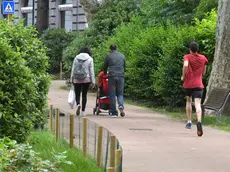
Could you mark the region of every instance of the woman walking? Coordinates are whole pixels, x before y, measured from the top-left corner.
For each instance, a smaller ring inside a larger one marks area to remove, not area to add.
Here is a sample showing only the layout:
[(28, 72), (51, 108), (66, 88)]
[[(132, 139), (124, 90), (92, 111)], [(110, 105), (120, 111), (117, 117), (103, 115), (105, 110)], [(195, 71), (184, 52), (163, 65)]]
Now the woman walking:
[[(87, 94), (90, 84), (92, 84), (92, 88), (96, 87), (95, 86), (95, 80), (94, 67), (94, 63), (90, 49), (87, 47), (83, 47), (75, 58), (73, 62), (71, 76), (71, 80), (74, 86), (77, 108), (76, 115), (80, 115), (83, 116), (85, 115), (85, 111), (87, 100)], [(82, 107), (80, 104), (80, 96), (82, 92)], [(81, 113), (80, 111), (81, 109)]]

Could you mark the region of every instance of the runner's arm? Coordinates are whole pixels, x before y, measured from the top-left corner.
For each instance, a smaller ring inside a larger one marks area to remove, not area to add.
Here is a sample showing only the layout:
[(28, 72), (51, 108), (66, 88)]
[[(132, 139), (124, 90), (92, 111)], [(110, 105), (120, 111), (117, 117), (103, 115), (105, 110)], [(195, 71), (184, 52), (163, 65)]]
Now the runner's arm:
[(187, 74), (188, 66), (188, 61), (186, 60), (185, 59), (182, 70), (182, 75), (181, 80), (184, 80), (185, 78), (186, 72)]
[(207, 67), (205, 64), (203, 74), (204, 76), (206, 74), (206, 70), (208, 69), (206, 69)]

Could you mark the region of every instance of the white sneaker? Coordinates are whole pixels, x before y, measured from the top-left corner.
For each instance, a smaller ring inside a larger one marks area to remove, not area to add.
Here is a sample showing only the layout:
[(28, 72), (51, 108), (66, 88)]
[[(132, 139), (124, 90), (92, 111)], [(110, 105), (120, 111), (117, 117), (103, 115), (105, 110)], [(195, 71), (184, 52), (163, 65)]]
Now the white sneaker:
[(81, 116), (85, 116), (85, 111), (81, 111), (80, 117)]

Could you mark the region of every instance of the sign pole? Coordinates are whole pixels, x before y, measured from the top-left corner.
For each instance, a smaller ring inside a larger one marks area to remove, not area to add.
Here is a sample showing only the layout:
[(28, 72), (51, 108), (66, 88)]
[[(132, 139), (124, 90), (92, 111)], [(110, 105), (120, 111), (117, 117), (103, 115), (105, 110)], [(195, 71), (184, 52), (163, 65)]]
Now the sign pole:
[(9, 24), (12, 20), (12, 14), (9, 14), (7, 15), (8, 21)]
[(35, 18), (35, 0), (33, 0), (33, 5), (32, 3), (33, 8), (32, 15), (32, 25), (33, 25), (36, 23), (34, 22)]

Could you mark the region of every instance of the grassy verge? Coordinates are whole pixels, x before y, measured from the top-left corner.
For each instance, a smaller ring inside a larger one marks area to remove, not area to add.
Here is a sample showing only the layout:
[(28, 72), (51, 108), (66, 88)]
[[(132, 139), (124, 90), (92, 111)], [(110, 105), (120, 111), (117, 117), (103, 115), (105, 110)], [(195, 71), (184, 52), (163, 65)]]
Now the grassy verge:
[(60, 90), (61, 89), (69, 91), (70, 89), (70, 87), (66, 85), (62, 85), (64, 86), (60, 86)]
[(57, 144), (55, 141), (55, 137), (51, 133), (44, 131), (45, 132), (36, 131), (31, 134), (30, 139), (30, 143), (32, 144), (34, 151), (38, 152), (40, 157), (45, 160), (55, 161), (54, 158), (55, 158), (53, 154), (58, 154), (62, 153), (66, 151), (66, 156), (67, 156), (65, 160), (70, 161), (74, 164), (70, 165), (69, 165), (65, 163), (60, 163), (60, 168), (65, 172), (103, 172), (102, 168), (97, 167), (96, 163), (93, 159), (89, 158), (84, 158), (81, 153), (77, 149), (71, 150), (69, 148), (69, 144), (64, 140), (60, 140)]
[[(140, 103), (134, 102), (130, 100), (126, 100), (126, 103), (140, 106), (146, 108), (150, 109), (155, 112), (159, 112), (158, 113), (167, 115), (174, 119), (175, 119), (186, 122), (187, 120), (186, 116), (185, 109), (178, 109), (169, 111), (164, 108), (156, 108), (148, 106), (147, 107), (144, 103)], [(208, 126), (222, 130), (230, 132), (230, 117), (222, 116), (220, 121), (218, 121), (216, 116), (205, 116), (203, 120), (203, 124), (207, 126)], [(193, 113), (192, 118), (193, 123), (196, 123), (196, 117), (195, 113)]]

